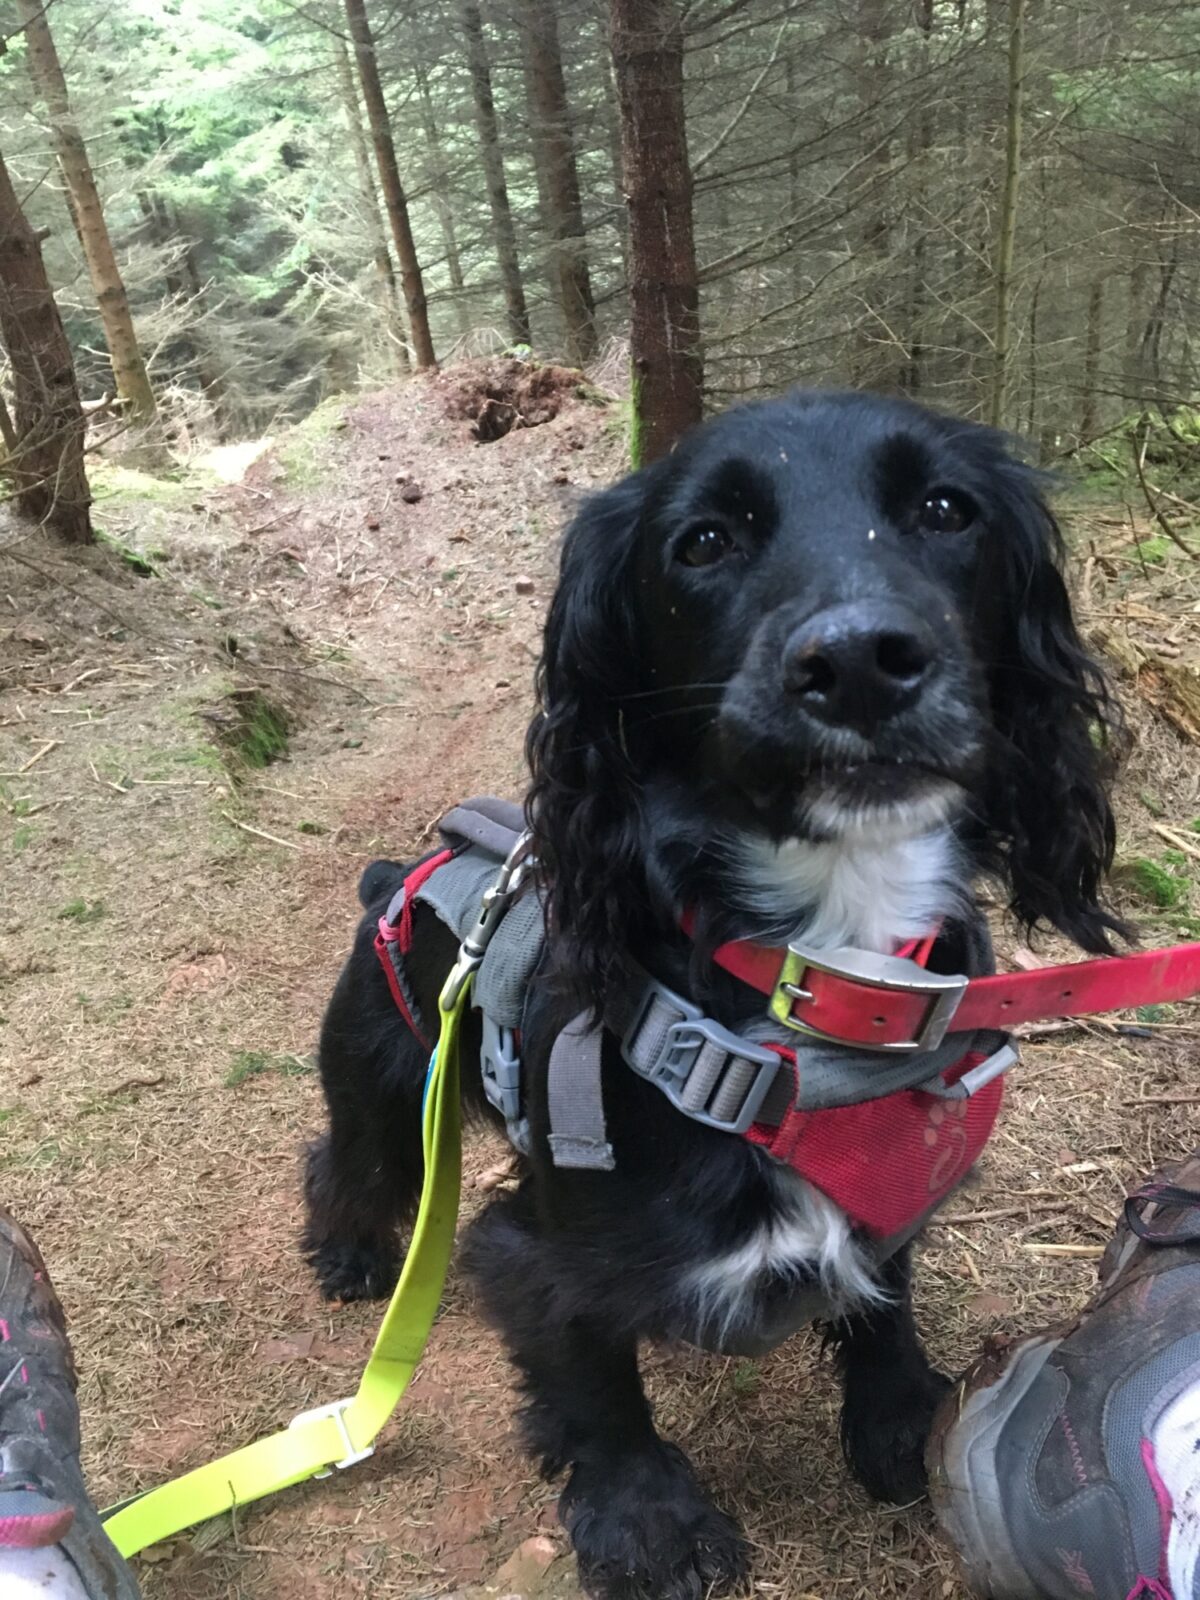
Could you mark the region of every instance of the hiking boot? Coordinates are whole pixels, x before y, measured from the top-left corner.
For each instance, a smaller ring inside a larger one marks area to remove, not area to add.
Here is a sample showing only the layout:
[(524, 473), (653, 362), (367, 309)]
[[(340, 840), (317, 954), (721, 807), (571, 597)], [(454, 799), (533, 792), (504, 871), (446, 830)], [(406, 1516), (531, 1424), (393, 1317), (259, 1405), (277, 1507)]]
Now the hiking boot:
[(1161, 1172), (1132, 1195), (1099, 1267), (1100, 1290), (1080, 1318), (1006, 1347), (995, 1341), (958, 1384), (935, 1418), (927, 1453), (931, 1494), (941, 1525), (959, 1551), (972, 1587), (992, 1600), (1200, 1600), (1200, 1156), (1200, 1151)]
[(108, 1539), (86, 1491), (80, 1464), (79, 1412), (75, 1397), (76, 1375), (62, 1310), (37, 1247), (7, 1212), (0, 1209), (0, 1577), (12, 1552), (58, 1547), (90, 1600), (137, 1600), (138, 1590), (130, 1570)]

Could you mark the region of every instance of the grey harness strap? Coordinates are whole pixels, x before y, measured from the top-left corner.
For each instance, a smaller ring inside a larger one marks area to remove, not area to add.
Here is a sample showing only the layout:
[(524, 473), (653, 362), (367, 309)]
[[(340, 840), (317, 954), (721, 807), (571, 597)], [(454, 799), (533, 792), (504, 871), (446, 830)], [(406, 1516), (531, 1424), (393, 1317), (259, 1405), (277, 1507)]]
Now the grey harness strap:
[(603, 1028), (595, 1025), (589, 1012), (580, 1013), (565, 1027), (552, 1047), (548, 1071), (549, 1144), (555, 1167), (610, 1171), (616, 1164), (606, 1133), (601, 1081)]
[(465, 841), (479, 846), (504, 861), (525, 827), (524, 812), (519, 804), (496, 797), (484, 795), (465, 800), (446, 813), (439, 821), (439, 831), (444, 841), (452, 845)]

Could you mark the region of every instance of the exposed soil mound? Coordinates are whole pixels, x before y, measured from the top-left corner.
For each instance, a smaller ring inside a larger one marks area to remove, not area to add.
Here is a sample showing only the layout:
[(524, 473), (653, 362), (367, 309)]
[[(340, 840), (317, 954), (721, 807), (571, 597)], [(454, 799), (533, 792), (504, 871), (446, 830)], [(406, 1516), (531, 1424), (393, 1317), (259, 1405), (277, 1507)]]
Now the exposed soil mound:
[(580, 369), (525, 361), (515, 357), (504, 357), (459, 367), (443, 375), (439, 381), (443, 391), (446, 416), (471, 422), (471, 435), (482, 443), (492, 442), (519, 428), (533, 428), (555, 419), (569, 397), (582, 398), (588, 385)]

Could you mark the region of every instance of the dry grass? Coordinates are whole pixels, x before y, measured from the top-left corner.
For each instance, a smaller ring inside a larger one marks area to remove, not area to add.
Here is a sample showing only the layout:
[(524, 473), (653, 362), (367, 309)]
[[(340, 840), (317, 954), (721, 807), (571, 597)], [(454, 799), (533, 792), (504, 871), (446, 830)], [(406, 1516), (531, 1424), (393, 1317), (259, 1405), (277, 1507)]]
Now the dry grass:
[[(4, 864), (0, 1014), (3, 1198), (37, 1233), (70, 1314), (81, 1363), (88, 1472), (101, 1500), (179, 1472), (352, 1388), (374, 1332), (375, 1310), (323, 1308), (297, 1258), (299, 1149), (321, 1120), (311, 1056), (319, 1014), (356, 918), (355, 877), (371, 853), (404, 851), (446, 803), (480, 789), (514, 790), (533, 652), (562, 512), (577, 488), (614, 472), (620, 443), (589, 408), (479, 450), (414, 385), (405, 395), (362, 402), (317, 442), (330, 490), (289, 484), (277, 455), (256, 463), (245, 482), (154, 513), (163, 576), (140, 580), (111, 552), (74, 564), (23, 545), (38, 570), (1, 556), (0, 761), (0, 843)], [(373, 1461), (172, 1542), (141, 1565), (147, 1600), (312, 1600), (332, 1594), (403, 1600), (479, 1581), (531, 1532), (554, 1529), (553, 1488), (538, 1483), (513, 1446), (508, 1371), (453, 1278), (427, 1360)], [(1089, 1293), (1095, 1264), (1034, 1247), (1102, 1244), (1128, 1181), (1199, 1142), (1200, 1105), (1168, 1101), (1195, 1086), (1196, 1009), (1180, 1006), (1143, 1022), (1143, 1038), (1092, 1025), (1031, 1040), (986, 1161), (926, 1237), (918, 1312), (937, 1359), (961, 1368), (989, 1334), (1025, 1331), (1074, 1310)], [(814, 1340), (801, 1336), (763, 1362), (719, 1361), (678, 1350), (649, 1353), (648, 1379), (664, 1431), (682, 1441), (755, 1542), (755, 1587), (791, 1600), (963, 1596), (926, 1509), (878, 1510), (848, 1481), (836, 1447), (835, 1388)], [(1176, 905), (1159, 908), (1123, 889), (1152, 942), (1194, 931), (1196, 860), (1154, 827), (1196, 838), (1200, 777), (1192, 746), (1128, 682), (1131, 742), (1121, 800), (1124, 858), (1150, 861), (1177, 886)], [(1116, 628), (1151, 653), (1169, 636), (1185, 665), (1195, 654), (1197, 578), (1181, 556), (1145, 564), (1127, 527), (1077, 518), (1082, 605), (1091, 624)], [(195, 712), (237, 681), (284, 697), (295, 722), (287, 761), (231, 777)], [(468, 1153), (474, 1176), (497, 1162), (500, 1147), (486, 1140)], [(401, 475), (419, 478), (425, 497), (409, 505), (390, 492)], [(119, 509), (122, 537), (137, 544), (140, 512), (135, 501)]]

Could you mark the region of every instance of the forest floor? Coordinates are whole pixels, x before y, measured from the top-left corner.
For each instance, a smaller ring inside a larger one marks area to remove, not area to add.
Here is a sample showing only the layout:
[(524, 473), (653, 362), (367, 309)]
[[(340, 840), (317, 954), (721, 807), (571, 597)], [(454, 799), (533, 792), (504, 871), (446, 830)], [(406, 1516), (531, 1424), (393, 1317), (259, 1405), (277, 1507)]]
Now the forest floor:
[[(454, 375), (322, 408), (227, 483), (210, 471), (162, 485), (110, 465), (97, 470), (97, 521), (109, 542), (74, 557), (32, 538), (0, 549), (0, 1199), (35, 1231), (67, 1307), (79, 1359), (87, 1473), (101, 1503), (182, 1472), (354, 1389), (380, 1310), (323, 1306), (298, 1255), (300, 1147), (322, 1124), (313, 1053), (319, 1017), (357, 921), (356, 878), (373, 855), (413, 852), (444, 808), (469, 792), (519, 793), (531, 674), (561, 526), (580, 492), (623, 469), (621, 407), (573, 397), (546, 424), (477, 444), (455, 403), (465, 376)], [(453, 1272), (428, 1352), (406, 1400), (369, 1462), (175, 1538), (138, 1561), (147, 1600), (405, 1600), (488, 1583), (493, 1593), (575, 1593), (555, 1514), (556, 1486), (541, 1483), (514, 1445), (509, 1370)], [(1181, 1006), (1142, 1015), (1136, 1037), (1095, 1022), (1030, 1038), (999, 1133), (970, 1183), (928, 1232), (918, 1282), (918, 1316), (937, 1360), (958, 1371), (990, 1336), (1034, 1329), (1080, 1306), (1127, 1183), (1200, 1141), (1194, 1062), (1200, 1015)], [(712, 1359), (680, 1348), (647, 1351), (648, 1382), (663, 1432), (682, 1443), (753, 1541), (755, 1588), (791, 1600), (964, 1596), (926, 1507), (878, 1509), (848, 1479), (837, 1447), (835, 1383), (815, 1337), (802, 1334), (762, 1361)], [(1200, 585), (1193, 566), (1118, 504), (1081, 503), (1067, 510), (1082, 610), (1141, 684), (1125, 680), (1131, 743), (1120, 795), (1123, 900), (1153, 943), (1200, 931), (1200, 765), (1169, 681), (1197, 658)], [(468, 1147), (465, 1211), (481, 1203), (503, 1148), (483, 1138)], [(1002, 929), (1003, 959), (1033, 959)]]

